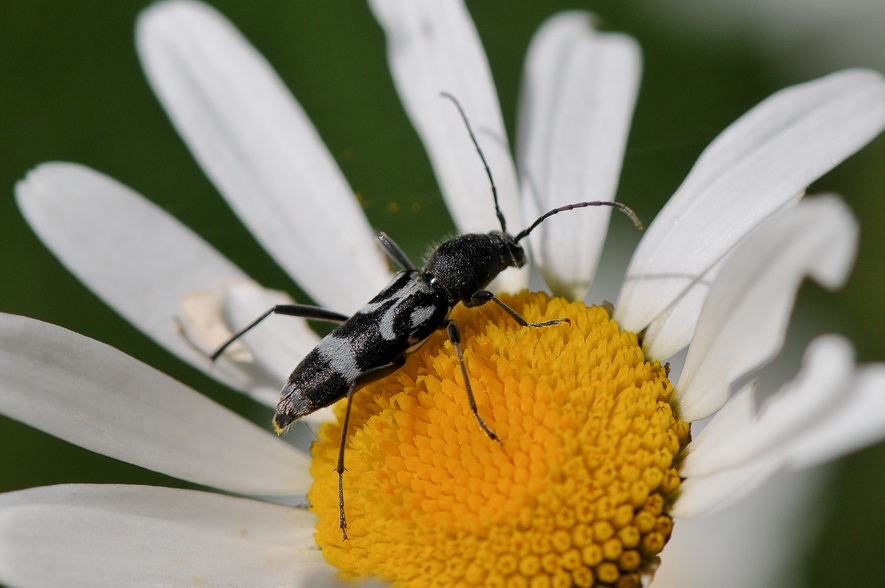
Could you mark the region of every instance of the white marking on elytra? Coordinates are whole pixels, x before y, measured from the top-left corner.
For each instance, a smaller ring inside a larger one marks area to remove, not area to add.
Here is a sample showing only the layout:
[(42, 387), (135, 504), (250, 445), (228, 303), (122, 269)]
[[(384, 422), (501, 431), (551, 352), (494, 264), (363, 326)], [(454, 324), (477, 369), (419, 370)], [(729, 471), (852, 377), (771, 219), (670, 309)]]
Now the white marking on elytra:
[[(384, 340), (391, 341), (395, 340), (400, 336), (395, 330), (395, 321), (402, 311), (401, 307), (406, 309), (414, 303), (412, 296), (421, 293), (433, 294), (433, 290), (423, 279), (416, 275), (409, 278), (407, 282), (399, 289), (391, 293), (391, 296), (385, 299), (367, 304), (359, 310), (359, 314), (370, 314), (376, 311), (384, 305), (391, 304), (383, 312), (378, 321), (378, 327), (379, 333)], [(431, 306), (416, 309), (410, 313), (410, 327), (414, 328), (424, 322), (432, 316), (435, 309)]]
[[(378, 301), (367, 303), (356, 312), (359, 314), (370, 314), (375, 312), (384, 305), (388, 303), (391, 299), (395, 299), (400, 290), (395, 290), (391, 296)], [(389, 283), (382, 291), (383, 292), (390, 290), (394, 285), (404, 277), (400, 274), (395, 274)], [(409, 279), (406, 284), (406, 290), (402, 290), (407, 292), (408, 285), (415, 281), (413, 279)]]
[(431, 318), (436, 310), (436, 308), (432, 306), (426, 306), (413, 310), (410, 317), (410, 327), (413, 329), (427, 322), (427, 320)]
[(379, 331), (381, 335), (385, 340), (390, 341), (397, 339), (397, 334), (394, 329), (394, 321), (396, 317), (399, 304), (397, 303), (390, 307), (383, 315), (379, 323)]
[(358, 310), (358, 314), (370, 314), (376, 311), (382, 306), (388, 302), (389, 298), (376, 302), (368, 303)]
[(355, 381), (362, 371), (358, 366), (354, 350), (349, 339), (328, 335), (320, 341), (316, 349), (319, 355), (328, 362), (332, 370), (340, 375), (348, 381)]

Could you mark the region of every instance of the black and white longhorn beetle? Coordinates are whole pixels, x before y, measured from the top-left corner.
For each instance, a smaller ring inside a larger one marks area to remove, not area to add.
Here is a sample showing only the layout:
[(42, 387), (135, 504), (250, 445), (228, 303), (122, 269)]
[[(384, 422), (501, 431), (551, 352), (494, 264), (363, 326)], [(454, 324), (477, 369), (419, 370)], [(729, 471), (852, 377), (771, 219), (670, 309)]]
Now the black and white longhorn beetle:
[(343, 490), (344, 450), (353, 394), (361, 386), (389, 375), (404, 364), (406, 356), (418, 349), (435, 331), (445, 328), (459, 360), (470, 408), (480, 427), (490, 439), (501, 442), (478, 413), (461, 350), (459, 327), (447, 316), (458, 303), (474, 308), (493, 300), (522, 327), (542, 327), (569, 321), (565, 318), (536, 323), (528, 322), (485, 287), (505, 269), (524, 266), (527, 260), (525, 251), (519, 242), (548, 217), (561, 212), (591, 206), (611, 206), (624, 212), (640, 230), (643, 226), (631, 208), (617, 202), (597, 201), (576, 203), (548, 211), (514, 237), (507, 233), (505, 219), (499, 207), (497, 192), (488, 164), (461, 106), (453, 96), (443, 93), (454, 104), (481, 159), (490, 182), (497, 217), (501, 226), (500, 231), (459, 235), (441, 244), (430, 255), (423, 269), (417, 268), (400, 248), (384, 233), (377, 235), (385, 253), (402, 268), (384, 289), (351, 317), (309, 305), (276, 305), (231, 337), (208, 357), (214, 362), (235, 341), (273, 313), (339, 323), (297, 366), (282, 389), (273, 422), (279, 434), (297, 419), (347, 397), (336, 469), (338, 475), (339, 521), (343, 539), (347, 540)]

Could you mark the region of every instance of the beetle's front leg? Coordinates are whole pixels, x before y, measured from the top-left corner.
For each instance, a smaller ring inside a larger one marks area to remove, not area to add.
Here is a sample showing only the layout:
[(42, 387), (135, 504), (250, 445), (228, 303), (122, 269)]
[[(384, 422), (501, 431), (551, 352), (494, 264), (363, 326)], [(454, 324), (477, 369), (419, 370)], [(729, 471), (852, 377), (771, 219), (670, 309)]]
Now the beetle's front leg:
[(514, 319), (519, 324), (524, 327), (541, 327), (554, 325), (563, 322), (571, 322), (568, 318), (555, 319), (542, 322), (528, 322), (512, 308), (495, 296), (492, 292), (484, 290), (479, 290), (472, 295), (469, 299), (463, 302), (468, 307), (475, 307), (480, 306), (490, 301), (494, 301)]
[(447, 330), (448, 338), (455, 348), (464, 381), (470, 408), (476, 419), (480, 427), (487, 436), (501, 444), (499, 437), (489, 428), (479, 414), (470, 383), (460, 344), (461, 337), (459, 328), (454, 321), (450, 320), (445, 325)]

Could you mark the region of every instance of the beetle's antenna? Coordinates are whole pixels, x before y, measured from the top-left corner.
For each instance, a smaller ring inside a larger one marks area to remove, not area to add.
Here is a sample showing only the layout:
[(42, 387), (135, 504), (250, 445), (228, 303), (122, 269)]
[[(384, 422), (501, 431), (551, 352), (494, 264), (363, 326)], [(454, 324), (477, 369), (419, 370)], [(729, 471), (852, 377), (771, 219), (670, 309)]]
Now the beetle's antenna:
[(540, 224), (549, 217), (562, 212), (592, 206), (609, 206), (617, 209), (624, 213), (633, 223), (637, 230), (643, 230), (643, 224), (633, 210), (625, 205), (618, 202), (602, 201), (591, 201), (572, 204), (556, 208), (547, 212), (541, 216), (528, 227), (515, 236), (515, 241), (519, 241), (525, 237)]
[(502, 232), (506, 233), (506, 221), (499, 207), (498, 196), (496, 186), (494, 182), (490, 168), (474, 134), (468, 119), (462, 107), (456, 98), (452, 95), (446, 92), (441, 92), (440, 95), (451, 100), (457, 109), (466, 127), (470, 137), (482, 162), (490, 182), (495, 208), (496, 215), (501, 225)]

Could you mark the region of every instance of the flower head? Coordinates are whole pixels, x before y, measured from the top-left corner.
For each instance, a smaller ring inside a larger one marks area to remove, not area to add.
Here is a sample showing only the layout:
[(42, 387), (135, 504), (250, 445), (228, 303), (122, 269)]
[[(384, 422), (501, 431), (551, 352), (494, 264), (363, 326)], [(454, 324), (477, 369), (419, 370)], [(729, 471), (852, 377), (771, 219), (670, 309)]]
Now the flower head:
[[(698, 515), (738, 499), (775, 472), (828, 460), (885, 436), (879, 404), (885, 375), (880, 366), (855, 368), (849, 343), (835, 336), (814, 342), (800, 375), (759, 409), (752, 384), (733, 395), (731, 388), (778, 352), (797, 286), (807, 274), (830, 288), (842, 283), (853, 260), (857, 226), (844, 204), (834, 195), (800, 199), (806, 186), (879, 133), (885, 125), (885, 81), (873, 71), (849, 70), (779, 92), (745, 115), (713, 142), (641, 240), (613, 312), (580, 303), (598, 262), (607, 214), (567, 214), (531, 235), (533, 258), (556, 296), (522, 293), (506, 300), (529, 320), (572, 319), (570, 324), (522, 329), (495, 308), (456, 308), (452, 318), (462, 325), (465, 364), (478, 407), (502, 443), (483, 435), (466, 401), (460, 364), (441, 334), (431, 338), (400, 370), (356, 394), (347, 442), (346, 505), (353, 512), (352, 540), (340, 543), (335, 473), (340, 425), (324, 423), (310, 460), (302, 453), (187, 388), (114, 350), (62, 329), (11, 315), (0, 316), (0, 370), (5, 376), (1, 412), (93, 450), (222, 491), (263, 497), (307, 494), (312, 510), (202, 492), (140, 487), (62, 486), (0, 495), (0, 580), (12, 584), (47, 584), (74, 571), (87, 583), (152, 582), (305, 583), (332, 572), (323, 559), (347, 573), (395, 582), (638, 584), (666, 562), (674, 518)], [(629, 36), (596, 32), (583, 12), (557, 15), (542, 26), (528, 51), (514, 164), (488, 69), (473, 25), (462, 4), (376, 0), (370, 4), (387, 35), (391, 70), (408, 112), (423, 139), (459, 230), (485, 232), (495, 226), (485, 175), (455, 110), (438, 96), (441, 90), (457, 96), (468, 112), (495, 177), (506, 218), (515, 227), (562, 203), (613, 199), (639, 75), (639, 50)], [(174, 0), (147, 8), (138, 25), (138, 46), (145, 70), (170, 117), (213, 182), (265, 247), (317, 302), (351, 314), (383, 287), (390, 274), (350, 190), (307, 118), (268, 65), (225, 19), (202, 3)], [(191, 344), (212, 345), (287, 296), (261, 288), (192, 232), (123, 185), (81, 165), (49, 162), (18, 184), (17, 197), (25, 216), (48, 246), (108, 303), (178, 357), (271, 405), (295, 358), (304, 356), (320, 339), (303, 323), (261, 325), (213, 367)], [(673, 384), (663, 362), (688, 345), (688, 355)], [(524, 288), (526, 275), (511, 270), (499, 287)], [(687, 423), (715, 415), (690, 444)], [(71, 415), (48, 428), (46, 413)]]
[(674, 416), (669, 403), (672, 389), (662, 365), (646, 361), (634, 335), (620, 330), (604, 308), (526, 293), (504, 300), (530, 321), (570, 318), (570, 324), (529, 330), (507, 320), (504, 312), (481, 313), (458, 307), (453, 318), (463, 325), (464, 352), (478, 405), (502, 443), (490, 443), (466, 405), (457, 356), (440, 333), (393, 378), (365, 387), (351, 417), (345, 492), (351, 539), (343, 544), (338, 526), (338, 504), (334, 468), (342, 428), (338, 422), (324, 426), (313, 449), (312, 472), (316, 481), (307, 497), (319, 518), (316, 538), (330, 564), (352, 573), (394, 578), (404, 585), (502, 584), (513, 581), (590, 585), (595, 581), (636, 580), (655, 566), (672, 528), (668, 509), (680, 483), (674, 459), (687, 440), (688, 427)]

